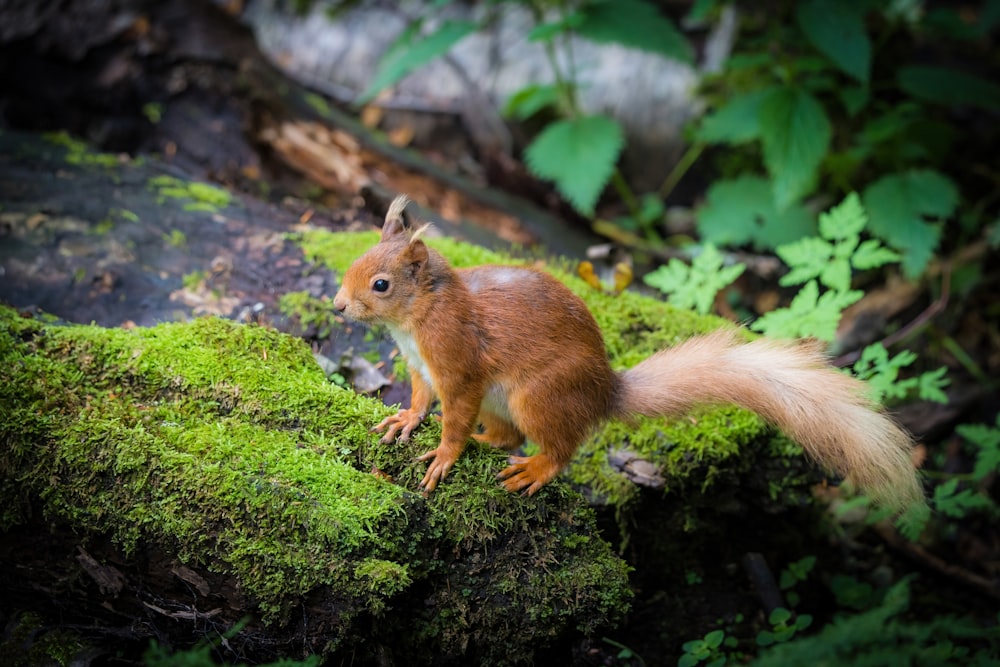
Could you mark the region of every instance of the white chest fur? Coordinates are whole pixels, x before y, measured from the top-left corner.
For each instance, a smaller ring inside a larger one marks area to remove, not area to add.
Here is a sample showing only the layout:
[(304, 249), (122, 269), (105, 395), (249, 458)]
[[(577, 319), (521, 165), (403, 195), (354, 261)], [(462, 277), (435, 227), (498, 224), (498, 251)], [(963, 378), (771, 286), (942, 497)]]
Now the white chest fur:
[[(411, 368), (420, 374), (428, 385), (433, 388), (434, 384), (425, 361), (421, 356), (415, 340), (409, 333), (391, 325), (387, 325), (390, 332), (400, 352), (404, 357)], [(493, 384), (488, 389), (482, 403), (482, 409), (506, 419), (511, 419), (508, 397), (502, 386), (498, 384)]]
[(413, 370), (419, 373), (424, 380), (429, 386), (433, 387), (433, 382), (426, 363), (420, 355), (418, 347), (415, 340), (411, 334), (391, 325), (387, 325), (390, 332), (398, 347), (400, 352)]

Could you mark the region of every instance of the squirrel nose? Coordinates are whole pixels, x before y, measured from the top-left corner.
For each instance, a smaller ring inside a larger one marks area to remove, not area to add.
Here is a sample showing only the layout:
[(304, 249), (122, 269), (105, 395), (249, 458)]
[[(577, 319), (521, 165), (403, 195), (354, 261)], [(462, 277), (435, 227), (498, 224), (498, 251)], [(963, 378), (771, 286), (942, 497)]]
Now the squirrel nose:
[(340, 313), (344, 312), (348, 304), (347, 299), (342, 296), (342, 295), (339, 291), (334, 299), (333, 304), (336, 311)]

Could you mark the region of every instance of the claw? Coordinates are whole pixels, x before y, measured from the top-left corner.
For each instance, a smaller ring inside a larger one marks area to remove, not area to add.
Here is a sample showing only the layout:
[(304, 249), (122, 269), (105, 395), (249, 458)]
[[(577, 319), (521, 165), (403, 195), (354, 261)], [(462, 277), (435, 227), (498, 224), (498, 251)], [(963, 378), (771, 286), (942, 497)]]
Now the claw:
[(401, 409), (396, 414), (386, 418), (371, 429), (371, 432), (379, 432), (386, 430), (385, 435), (381, 438), (381, 442), (385, 444), (391, 443), (394, 440), (407, 441), (412, 432), (423, 421), (423, 415), (420, 413), (411, 409)]
[(446, 477), (461, 453), (449, 448), (440, 446), (435, 449), (427, 452), (416, 459), (418, 461), (431, 461), (423, 479), (419, 485), (426, 493), (433, 491), (442, 480)]
[(498, 473), (497, 479), (501, 480), (502, 486), (509, 492), (524, 492), (530, 497), (557, 475), (562, 466), (557, 462), (550, 459), (543, 454), (528, 457), (511, 456), (507, 459), (511, 465)]

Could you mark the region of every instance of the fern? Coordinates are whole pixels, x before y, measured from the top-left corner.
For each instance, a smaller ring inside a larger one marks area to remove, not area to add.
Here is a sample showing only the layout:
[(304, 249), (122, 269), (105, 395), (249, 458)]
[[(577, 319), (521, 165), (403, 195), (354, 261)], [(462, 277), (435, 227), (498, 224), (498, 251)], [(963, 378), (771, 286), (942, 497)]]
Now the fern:
[(822, 238), (810, 237), (777, 248), (777, 254), (792, 270), (781, 279), (780, 284), (787, 286), (802, 283), (815, 278), (828, 288), (844, 292), (849, 291), (852, 269), (867, 270), (898, 261), (900, 256), (874, 239), (861, 243), (861, 234), (868, 224), (868, 217), (857, 194), (851, 192), (841, 204), (819, 216), (819, 233)]
[(863, 351), (861, 357), (854, 365), (853, 370), (858, 377), (868, 382), (873, 402), (883, 403), (888, 399), (902, 399), (914, 392), (921, 399), (947, 404), (947, 396), (942, 389), (950, 383), (945, 376), (946, 367), (924, 373), (919, 376), (903, 379), (899, 378), (900, 370), (912, 364), (918, 357), (915, 353), (905, 350), (890, 358), (887, 350), (880, 342), (867, 346)]
[(830, 290), (820, 295), (818, 283), (811, 279), (798, 293), (787, 308), (780, 308), (767, 313), (752, 323), (751, 328), (766, 335), (784, 338), (811, 337), (830, 342), (834, 339), (843, 310), (863, 297), (863, 292), (856, 290), (844, 292)]
[(996, 426), (988, 426), (984, 424), (962, 425), (957, 428), (959, 435), (978, 447), (973, 475), (974, 480), (982, 480), (992, 473), (1000, 472), (1000, 415), (997, 415)]
[(995, 656), (1000, 648), (1000, 630), (995, 624), (985, 628), (970, 617), (941, 616), (926, 622), (915, 622), (904, 616), (910, 604), (909, 579), (903, 579), (888, 590), (881, 605), (869, 611), (836, 619), (815, 635), (779, 645), (762, 653), (750, 664), (756, 667), (799, 665), (908, 665), (932, 667), (945, 664), (1000, 665)]
[(746, 267), (742, 263), (726, 266), (724, 257), (713, 244), (707, 244), (693, 260), (690, 266), (677, 259), (671, 259), (669, 263), (644, 276), (643, 281), (648, 285), (668, 294), (670, 303), (682, 309), (693, 309), (702, 314), (708, 313), (712, 308), (716, 294), (742, 274)]
[[(841, 203), (819, 217), (819, 237), (809, 237), (778, 247), (776, 253), (792, 269), (779, 281), (783, 286), (805, 283), (788, 308), (779, 309), (766, 314), (753, 323), (752, 328), (768, 335), (783, 337), (814, 337), (826, 341), (833, 341), (843, 310), (863, 297), (863, 292), (849, 289), (853, 270), (872, 269), (898, 260), (899, 256), (876, 240), (861, 241), (861, 235), (868, 223), (868, 218), (857, 194), (851, 193)], [(820, 294), (820, 284), (828, 289)]]

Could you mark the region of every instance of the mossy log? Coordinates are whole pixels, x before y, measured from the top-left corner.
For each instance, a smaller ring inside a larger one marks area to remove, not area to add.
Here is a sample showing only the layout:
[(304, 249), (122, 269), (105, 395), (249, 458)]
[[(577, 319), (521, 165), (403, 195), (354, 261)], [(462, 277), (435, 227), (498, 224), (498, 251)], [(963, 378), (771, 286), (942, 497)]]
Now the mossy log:
[(226, 633), (232, 656), (352, 655), (358, 662), (404, 660), (408, 664), (497, 664), (525, 662), (549, 642), (577, 629), (587, 634), (622, 617), (629, 598), (627, 567), (597, 535), (592, 512), (565, 484), (555, 484), (531, 499), (505, 493), (493, 480), (502, 455), (482, 448), (470, 451), (443, 487), (427, 499), (414, 491), (421, 472), (412, 459), (440, 434), (430, 425), (410, 445), (383, 445), (367, 429), (387, 408), (329, 383), (302, 341), (266, 328), (213, 318), (129, 330), (47, 324), (0, 309), (1, 495), (0, 571), (7, 608), (32, 610), (106, 640), (157, 638), (178, 646)]
[[(588, 634), (620, 617), (628, 595), (624, 564), (610, 553), (572, 485), (619, 523), (639, 584), (671, 587), (675, 576), (718, 554), (718, 536), (738, 553), (731, 528), (770, 524), (747, 518), (800, 502), (805, 485), (797, 449), (778, 437), (755, 416), (733, 408), (704, 409), (682, 419), (610, 423), (583, 445), (562, 479), (531, 500), (508, 496), (494, 481), (504, 455), (473, 446), (442, 486), (427, 500), (416, 491), (424, 466), (411, 459), (435, 445), (440, 428), (430, 421), (409, 445), (383, 446), (367, 431), (388, 409), (328, 383), (302, 342), (259, 327), (212, 319), (131, 329), (54, 326), (3, 311), (0, 404), (4, 506), (0, 553), (4, 616), (35, 610), (47, 622), (106, 638), (159, 639), (178, 646), (231, 631), (246, 615), (251, 622), (222, 645), (235, 655), (288, 656), (330, 651), (373, 660), (518, 662), (577, 627)], [(154, 159), (130, 161), (94, 152), (60, 134), (43, 140), (2, 132), (0, 142), (20, 159), (0, 162), (9, 178), (1, 299), (52, 310), (68, 319), (114, 324), (190, 316), (199, 308), (233, 317), (259, 302), (264, 319), (312, 332), (312, 345), (334, 357), (351, 345), (355, 354), (378, 355), (395, 373), (391, 396), (404, 396), (405, 366), (394, 362), (390, 338), (343, 323), (329, 307), (338, 274), (378, 237), (373, 232), (339, 233), (313, 228), (279, 234), (295, 216), (247, 197), (231, 202), (225, 191), (172, 176)], [(544, 266), (584, 299), (603, 329), (612, 363), (621, 369), (688, 336), (729, 324), (632, 293), (607, 294), (578, 279), (569, 263), (553, 259)], [(429, 240), (456, 265), (525, 261), (445, 238)]]

